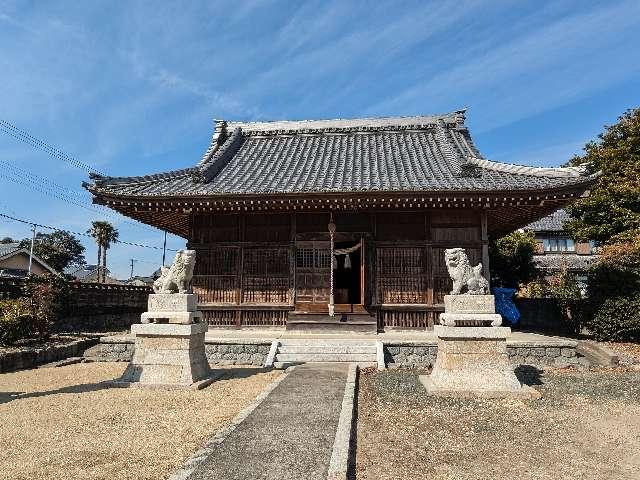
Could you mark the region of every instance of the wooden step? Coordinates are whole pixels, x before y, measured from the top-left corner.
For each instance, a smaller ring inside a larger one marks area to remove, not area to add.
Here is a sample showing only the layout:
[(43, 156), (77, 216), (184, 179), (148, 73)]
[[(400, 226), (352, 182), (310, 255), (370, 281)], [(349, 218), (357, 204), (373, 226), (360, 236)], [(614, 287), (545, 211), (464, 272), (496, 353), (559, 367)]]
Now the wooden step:
[(373, 333), (377, 333), (377, 321), (373, 316), (362, 314), (345, 314), (337, 315), (332, 317), (325, 314), (289, 314), (287, 322), (287, 330), (309, 331), (313, 331), (317, 332), (322, 331), (330, 333), (350, 332)]

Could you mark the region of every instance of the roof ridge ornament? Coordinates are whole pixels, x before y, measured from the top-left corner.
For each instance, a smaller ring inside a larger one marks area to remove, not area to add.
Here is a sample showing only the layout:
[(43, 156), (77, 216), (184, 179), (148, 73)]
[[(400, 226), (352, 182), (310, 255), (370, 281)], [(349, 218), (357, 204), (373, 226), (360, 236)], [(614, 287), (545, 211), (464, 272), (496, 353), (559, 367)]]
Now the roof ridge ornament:
[[(197, 183), (207, 183), (213, 179), (229, 162), (238, 150), (244, 139), (243, 133), (241, 127), (236, 127), (231, 135), (226, 138), (212, 153), (209, 157), (202, 160), (192, 175), (193, 181)], [(216, 140), (222, 137), (227, 135), (226, 122), (224, 122), (219, 131), (219, 135)]]
[(463, 178), (477, 178), (481, 177), (481, 169), (477, 164), (473, 162), (466, 161), (460, 165), (460, 170), (457, 175), (458, 177)]

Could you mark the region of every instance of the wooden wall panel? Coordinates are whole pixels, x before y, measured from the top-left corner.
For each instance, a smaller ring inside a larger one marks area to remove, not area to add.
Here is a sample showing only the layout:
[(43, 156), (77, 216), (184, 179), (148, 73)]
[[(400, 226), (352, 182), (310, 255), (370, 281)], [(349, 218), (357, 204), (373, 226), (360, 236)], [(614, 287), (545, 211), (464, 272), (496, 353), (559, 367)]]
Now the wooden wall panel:
[(242, 303), (267, 303), (286, 304), (292, 301), (289, 297), (290, 281), (290, 249), (286, 247), (280, 248), (245, 248), (243, 252), (242, 291)]
[(411, 311), (383, 311), (378, 312), (377, 318), (379, 328), (382, 329), (386, 328), (409, 329), (426, 329), (428, 326), (433, 325), (433, 320), (429, 321), (433, 315), (433, 312)]
[(314, 305), (327, 305), (329, 301), (329, 290), (331, 262), (330, 247), (329, 242), (300, 242), (296, 244), (296, 276), (295, 280), (296, 290), (296, 301), (297, 309), (305, 310), (305, 304), (310, 308)]
[(330, 221), (330, 217), (329, 213), (300, 213), (296, 215), (296, 233), (319, 232), (328, 232), (328, 225)]
[(388, 241), (397, 240), (401, 241), (426, 240), (426, 230), (425, 226), (426, 218), (424, 213), (391, 212), (387, 213), (376, 213), (375, 237), (378, 241)]
[(291, 228), (291, 214), (249, 214), (244, 217), (245, 225), (244, 240), (248, 242), (285, 242), (289, 240)]
[(204, 214), (198, 214), (191, 217), (191, 235), (190, 242), (197, 244), (206, 244), (218, 242), (235, 242), (240, 240), (240, 215)]
[(432, 240), (435, 242), (447, 242), (453, 245), (457, 244), (473, 242), (479, 242), (481, 239), (481, 233), (480, 226), (474, 227), (438, 227), (434, 226), (431, 231), (432, 233)]
[(240, 247), (214, 247), (216, 248), (196, 249), (196, 262), (192, 284), (194, 293), (198, 296), (198, 303), (204, 304), (211, 303), (218, 303), (233, 304), (238, 302), (239, 274), (241, 255)]
[(387, 304), (426, 304), (428, 299), (427, 293), (428, 283), (426, 249), (422, 247), (378, 247), (376, 251), (375, 288), (378, 303)]

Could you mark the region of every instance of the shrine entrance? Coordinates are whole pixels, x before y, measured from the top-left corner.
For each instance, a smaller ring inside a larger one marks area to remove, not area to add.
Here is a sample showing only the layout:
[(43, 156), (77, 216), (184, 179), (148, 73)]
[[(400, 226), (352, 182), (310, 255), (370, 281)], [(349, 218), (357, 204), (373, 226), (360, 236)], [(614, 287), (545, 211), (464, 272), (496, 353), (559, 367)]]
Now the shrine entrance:
[(334, 243), (334, 254), (332, 259), (330, 241), (296, 241), (295, 301), (295, 312), (300, 313), (329, 313), (329, 308), (331, 289), (331, 274), (333, 269), (333, 286), (334, 306), (336, 315), (348, 313), (366, 313), (364, 306), (364, 291), (365, 279), (363, 238), (346, 238), (342, 234), (340, 240)]

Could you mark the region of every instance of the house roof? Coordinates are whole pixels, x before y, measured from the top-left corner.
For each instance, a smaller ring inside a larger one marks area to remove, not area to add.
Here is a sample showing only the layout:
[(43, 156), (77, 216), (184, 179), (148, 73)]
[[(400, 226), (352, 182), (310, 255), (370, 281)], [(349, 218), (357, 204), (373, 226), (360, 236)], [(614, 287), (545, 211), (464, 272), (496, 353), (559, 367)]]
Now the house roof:
[[(97, 274), (98, 266), (95, 264), (87, 264), (80, 266), (72, 266), (65, 269), (64, 273), (77, 279), (81, 280), (91, 276)], [(108, 276), (110, 273), (108, 267), (105, 272)]]
[(565, 268), (573, 272), (582, 272), (587, 270), (595, 261), (597, 257), (596, 255), (580, 255), (572, 253), (560, 254), (550, 254), (548, 253), (543, 255), (534, 255), (534, 263), (537, 269), (548, 273), (558, 272)]
[(590, 183), (594, 177), (579, 168), (539, 168), (511, 165), (487, 160), (478, 152), (464, 123), (464, 111), (442, 115), (338, 120), (259, 122), (217, 122), (210, 146), (195, 167), (138, 177), (111, 177), (93, 176), (94, 183), (86, 186), (92, 193), (122, 197), (210, 197), (310, 193), (479, 191), (527, 191)]
[[(19, 242), (12, 242), (10, 243), (0, 244), (0, 260), (3, 260), (19, 254), (30, 255), (30, 251), (25, 248), (20, 248)], [(47, 270), (52, 273), (56, 273), (56, 271), (41, 258), (34, 254), (32, 257), (33, 261), (38, 263)]]
[(0, 258), (2, 258), (18, 250), (20, 250), (18, 242), (10, 242), (12, 243), (8, 243), (0, 244)]
[(549, 215), (529, 224), (523, 228), (524, 230), (538, 232), (560, 232), (564, 231), (564, 223), (571, 218), (565, 209), (558, 209)]

